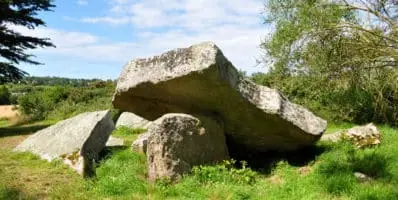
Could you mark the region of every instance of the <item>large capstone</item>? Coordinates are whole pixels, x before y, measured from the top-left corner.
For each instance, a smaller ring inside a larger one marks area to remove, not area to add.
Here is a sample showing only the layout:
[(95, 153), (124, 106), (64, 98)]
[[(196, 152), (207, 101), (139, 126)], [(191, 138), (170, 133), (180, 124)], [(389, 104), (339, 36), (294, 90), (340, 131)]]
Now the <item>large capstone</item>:
[(30, 152), (35, 154), (46, 160), (51, 161), (56, 159), (60, 159), (81, 174), (85, 176), (91, 176), (95, 175), (94, 163), (98, 158), (98, 154), (104, 147), (110, 135), (114, 128), (114, 124), (109, 111), (99, 111), (97, 112), (90, 112), (80, 114), (72, 118), (62, 121), (54, 125), (40, 131), (29, 137), (14, 149), (14, 151), (26, 152)]
[(229, 158), (224, 133), (221, 125), (214, 119), (201, 116), (200, 119), (186, 114), (166, 114), (152, 123), (148, 131), (149, 134), (147, 147), (148, 169), (149, 180), (154, 181), (158, 179), (167, 178), (174, 182), (180, 179), (183, 174), (191, 171), (192, 167), (196, 165), (213, 164)]
[(277, 90), (255, 84), (251, 81), (240, 76), (236, 69), (215, 44), (208, 42), (186, 48), (178, 49), (150, 58), (133, 60), (126, 65), (119, 79), (113, 99), (113, 105), (117, 108), (134, 113), (152, 121), (167, 113), (185, 113), (195, 116), (202, 115), (211, 116), (222, 121), (226, 135), (234, 144), (243, 145), (247, 148), (259, 151), (276, 150), (293, 150), (303, 146), (310, 145), (319, 139), (326, 128), (326, 121), (318, 117), (303, 107), (290, 102)]

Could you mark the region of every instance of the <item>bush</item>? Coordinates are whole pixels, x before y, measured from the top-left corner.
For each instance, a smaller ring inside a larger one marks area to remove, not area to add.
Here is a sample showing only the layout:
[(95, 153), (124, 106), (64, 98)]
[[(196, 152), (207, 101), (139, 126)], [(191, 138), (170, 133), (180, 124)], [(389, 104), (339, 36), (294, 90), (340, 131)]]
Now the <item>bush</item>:
[(18, 99), (19, 108), (22, 113), (31, 117), (32, 120), (41, 120), (45, 118), (47, 116), (48, 112), (52, 110), (54, 105), (53, 101), (47, 96), (45, 92), (35, 92), (20, 96)]
[(95, 95), (93, 93), (91, 90), (87, 90), (79, 88), (73, 88), (70, 93), (70, 96), (68, 98), (69, 101), (75, 104), (83, 102), (87, 102), (92, 99), (93, 99)]
[(364, 80), (353, 83), (340, 79), (334, 79), (329, 77), (313, 76), (305, 74), (300, 74), (283, 77), (274, 73), (263, 74), (259, 73), (254, 75), (250, 78), (255, 82), (259, 84), (278, 89), (292, 101), (298, 104), (305, 106), (318, 115), (330, 121), (339, 122), (347, 122), (361, 124), (370, 122), (385, 123), (392, 125), (398, 125), (398, 83), (394, 78), (395, 74), (383, 74), (378, 77), (374, 77), (370, 80)]
[[(26, 115), (31, 116), (32, 120), (40, 120), (44, 119), (59, 120), (65, 119), (76, 115), (83, 112), (103, 110), (112, 108), (111, 104), (111, 100), (114, 89), (114, 85), (113, 82), (104, 82), (108, 84), (106, 86), (97, 88), (89, 87), (82, 87), (78, 88), (53, 86), (37, 86), (33, 88), (31, 92), (20, 94), (17, 101), (20, 106), (21, 112)], [(24, 87), (20, 88), (16, 87), (20, 90), (24, 90)], [(117, 115), (116, 111), (112, 111)]]
[(55, 87), (53, 88), (48, 88), (41, 91), (37, 91), (25, 94), (19, 97), (18, 100), (20, 111), (24, 114), (32, 117), (32, 120), (41, 120), (46, 118), (48, 114), (55, 108), (57, 104), (63, 101), (68, 97), (69, 93), (68, 89), (59, 87)]

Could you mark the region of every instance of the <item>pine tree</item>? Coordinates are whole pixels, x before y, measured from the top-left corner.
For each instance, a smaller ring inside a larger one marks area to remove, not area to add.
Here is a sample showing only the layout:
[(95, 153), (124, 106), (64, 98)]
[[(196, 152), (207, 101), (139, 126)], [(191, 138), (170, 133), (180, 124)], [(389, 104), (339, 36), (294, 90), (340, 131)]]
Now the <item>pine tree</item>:
[[(34, 29), (39, 26), (45, 26), (45, 22), (37, 16), (39, 11), (51, 11), (51, 8), (55, 7), (51, 0), (0, 0), (0, 76), (0, 83), (8, 82), (18, 80), (24, 77), (27, 73), (15, 67), (22, 62), (37, 65), (42, 63), (32, 60), (33, 55), (26, 53), (27, 50), (39, 47), (55, 47), (48, 38), (40, 38), (23, 35), (13, 30), (9, 26), (23, 26), (30, 29)], [(8, 60), (5, 63), (4, 60)]]

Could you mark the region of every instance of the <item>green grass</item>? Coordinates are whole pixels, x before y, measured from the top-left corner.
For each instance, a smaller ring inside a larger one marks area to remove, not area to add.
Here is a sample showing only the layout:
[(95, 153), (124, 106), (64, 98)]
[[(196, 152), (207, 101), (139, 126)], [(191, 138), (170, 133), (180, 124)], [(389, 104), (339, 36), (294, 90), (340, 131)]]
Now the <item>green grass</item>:
[(0, 181), (0, 199), (40, 199), (47, 198), (54, 199), (58, 198), (65, 199), (69, 198), (76, 199), (80, 196), (88, 195), (81, 189), (84, 188), (85, 182), (70, 169), (61, 163), (57, 162), (50, 162), (52, 163), (45, 162), (37, 157), (27, 153), (16, 153), (2, 150), (0, 153), (1, 158), (0, 163), (1, 168), (0, 171), (0, 177), (2, 177)]
[[(359, 199), (378, 199), (383, 200), (398, 199), (398, 130), (385, 126), (379, 126), (382, 133), (382, 144), (374, 148), (362, 149), (356, 149), (353, 145), (343, 142), (335, 144), (327, 143), (319, 143), (309, 152), (295, 156), (278, 155), (273, 159), (264, 165), (271, 166), (269, 170), (242, 168), (236, 168), (234, 163), (229, 162), (215, 166), (196, 167), (191, 174), (187, 175), (177, 184), (172, 184), (165, 180), (160, 181), (155, 184), (148, 184), (146, 180), (147, 174), (145, 155), (134, 153), (128, 147), (124, 148), (108, 149), (103, 152), (104, 155), (97, 168), (97, 178), (88, 180), (83, 180), (71, 170), (57, 162), (48, 163), (28, 154), (16, 154), (7, 149), (0, 149), (0, 199), (40, 199), (44, 198), (57, 199), (220, 199), (262, 199)], [(114, 136), (133, 139), (140, 131), (132, 131), (124, 128), (120, 128), (113, 133)], [(373, 180), (362, 182), (355, 178), (354, 172), (360, 172), (369, 175)], [(328, 132), (333, 132), (353, 125), (332, 125)], [(0, 137), (0, 144), (9, 141)], [(305, 163), (296, 161), (305, 158)]]
[(133, 199), (131, 198), (141, 199), (147, 195), (148, 189), (148, 185), (146, 181), (146, 156), (141, 154), (132, 153), (129, 148), (116, 149), (108, 152), (104, 160), (100, 164), (100, 166), (97, 170), (97, 179), (90, 181), (90, 189), (99, 197), (103, 197), (119, 199), (120, 198)]
[(118, 138), (120, 138), (124, 139), (124, 142), (126, 146), (129, 146), (135, 141), (139, 134), (141, 134), (147, 131), (146, 129), (141, 128), (131, 129), (127, 127), (123, 126), (122, 126), (118, 128), (111, 134), (114, 136)]
[(0, 118), (0, 127), (4, 127), (9, 125), (9, 123), (8, 119), (6, 119)]
[(346, 129), (353, 128), (351, 127), (355, 126), (354, 124), (346, 123), (337, 123), (339, 124), (334, 123), (332, 124), (328, 124), (328, 129), (326, 130), (326, 134), (333, 133), (334, 133), (341, 130)]

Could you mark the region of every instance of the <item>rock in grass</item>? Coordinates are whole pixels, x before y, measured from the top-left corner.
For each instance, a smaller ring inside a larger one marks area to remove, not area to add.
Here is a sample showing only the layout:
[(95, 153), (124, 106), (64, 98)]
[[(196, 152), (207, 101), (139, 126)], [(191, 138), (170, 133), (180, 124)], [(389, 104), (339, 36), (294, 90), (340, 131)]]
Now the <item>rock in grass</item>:
[(176, 182), (185, 173), (190, 172), (193, 166), (198, 165), (209, 164), (221, 161), (229, 158), (224, 134), (221, 126), (216, 121), (209, 118), (203, 117), (200, 119), (184, 114), (166, 114), (152, 123), (148, 130), (149, 134), (147, 148), (148, 170), (149, 181), (153, 181), (165, 178)]
[(124, 140), (120, 138), (117, 138), (110, 136), (106, 144), (106, 147), (111, 147), (124, 146)]
[(134, 114), (135, 113), (123, 112), (118, 119), (116, 123), (116, 128), (123, 126), (133, 129), (142, 128), (146, 129), (150, 124), (150, 121), (147, 120), (141, 117)]
[(354, 176), (358, 179), (357, 180), (361, 182), (370, 181), (372, 180), (372, 178), (368, 176), (367, 175), (360, 172), (354, 172)]
[(333, 134), (328, 134), (324, 135), (321, 139), (322, 141), (326, 141), (337, 142), (341, 140), (346, 140), (350, 141), (358, 148), (360, 148), (368, 146), (373, 146), (381, 143), (380, 142), (381, 135), (379, 131), (376, 126), (372, 123), (371, 123), (364, 126), (357, 126), (347, 130), (337, 132)]
[(95, 175), (94, 163), (98, 158), (98, 154), (104, 147), (110, 135), (114, 128), (114, 124), (109, 111), (99, 111), (97, 112), (93, 112), (83, 113), (69, 119), (60, 122), (54, 125), (40, 131), (29, 137), (14, 149), (16, 151), (25, 152), (31, 152), (39, 156), (43, 159), (50, 161), (57, 159), (61, 159), (79, 173), (85, 176), (91, 176)]
[(203, 114), (210, 115), (214, 118), (220, 119), (225, 127), (225, 134), (235, 143), (257, 151), (278, 150), (292, 150), (312, 144), (319, 139), (326, 128), (326, 121), (318, 117), (303, 107), (290, 102), (277, 90), (255, 84), (251, 81), (240, 76), (237, 70), (216, 45), (210, 42), (206, 42), (186, 48), (173, 50), (150, 58), (133, 60), (126, 65), (119, 79), (113, 101), (113, 105), (117, 108), (131, 112), (150, 120), (154, 120), (167, 113), (185, 113), (195, 116)]

